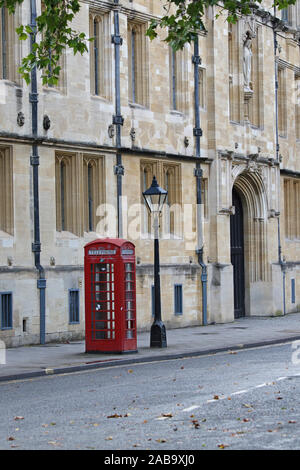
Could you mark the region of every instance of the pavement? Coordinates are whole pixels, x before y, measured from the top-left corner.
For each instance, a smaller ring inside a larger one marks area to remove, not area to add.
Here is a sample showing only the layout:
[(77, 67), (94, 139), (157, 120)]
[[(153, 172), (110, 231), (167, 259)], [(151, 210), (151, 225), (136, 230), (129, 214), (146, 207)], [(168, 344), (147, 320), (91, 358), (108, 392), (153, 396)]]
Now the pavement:
[(4, 354), (5, 364), (0, 364), (0, 382), (30, 378), (55, 374), (62, 374), (114, 366), (126, 365), (145, 362), (150, 362), (213, 354), (220, 352), (235, 351), (243, 349), (285, 343), (300, 340), (300, 312), (276, 317), (255, 317), (238, 319), (231, 323), (180, 328), (167, 330), (167, 348), (150, 348), (150, 331), (138, 333), (137, 340), (138, 352), (129, 354), (85, 353), (85, 341), (75, 341), (67, 343), (48, 343), (44, 345), (25, 346), (6, 349)]

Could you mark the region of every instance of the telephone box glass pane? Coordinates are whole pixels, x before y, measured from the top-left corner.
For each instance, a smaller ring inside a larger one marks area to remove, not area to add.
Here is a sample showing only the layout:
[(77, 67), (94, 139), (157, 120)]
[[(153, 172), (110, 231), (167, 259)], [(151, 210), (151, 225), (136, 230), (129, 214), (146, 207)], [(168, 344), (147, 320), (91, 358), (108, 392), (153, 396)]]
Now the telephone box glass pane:
[(130, 339), (134, 338), (135, 329), (134, 306), (135, 293), (134, 274), (134, 263), (125, 263), (125, 277), (124, 281), (125, 287), (125, 335), (126, 339)]
[(114, 288), (114, 265), (110, 263), (100, 263), (91, 265), (91, 319), (92, 339), (97, 340), (102, 340), (115, 338), (115, 322), (111, 321), (112, 317), (114, 320), (114, 302), (111, 301), (114, 295), (112, 292)]

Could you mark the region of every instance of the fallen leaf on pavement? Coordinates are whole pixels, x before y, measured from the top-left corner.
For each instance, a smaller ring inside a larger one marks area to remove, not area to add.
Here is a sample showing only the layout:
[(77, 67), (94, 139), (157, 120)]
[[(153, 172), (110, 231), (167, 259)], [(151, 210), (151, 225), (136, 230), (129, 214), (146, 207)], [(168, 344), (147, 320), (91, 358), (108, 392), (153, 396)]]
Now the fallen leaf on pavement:
[(14, 420), (23, 420), (24, 418), (25, 417), (19, 416), (15, 416)]

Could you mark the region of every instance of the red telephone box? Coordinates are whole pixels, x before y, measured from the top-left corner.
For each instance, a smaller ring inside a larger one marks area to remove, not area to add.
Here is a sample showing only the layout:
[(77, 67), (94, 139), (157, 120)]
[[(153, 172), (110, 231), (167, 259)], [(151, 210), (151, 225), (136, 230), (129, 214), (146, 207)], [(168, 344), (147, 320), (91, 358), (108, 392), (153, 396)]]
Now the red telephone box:
[(136, 319), (136, 284), (135, 261), (135, 247), (131, 242), (121, 239), (114, 239), (104, 238), (88, 243), (85, 247), (84, 267), (85, 271), (85, 309), (86, 331), (86, 352), (103, 352), (112, 353), (137, 352)]

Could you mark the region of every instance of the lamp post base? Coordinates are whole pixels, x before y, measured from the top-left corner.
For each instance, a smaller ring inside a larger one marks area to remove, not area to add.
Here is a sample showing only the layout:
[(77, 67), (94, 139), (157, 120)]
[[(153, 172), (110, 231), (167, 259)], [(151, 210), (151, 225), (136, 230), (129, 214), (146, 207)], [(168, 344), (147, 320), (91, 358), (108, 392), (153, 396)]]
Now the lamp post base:
[(166, 331), (165, 326), (162, 321), (154, 321), (154, 322), (151, 327), (150, 340), (150, 347), (157, 347), (162, 348), (167, 347)]

